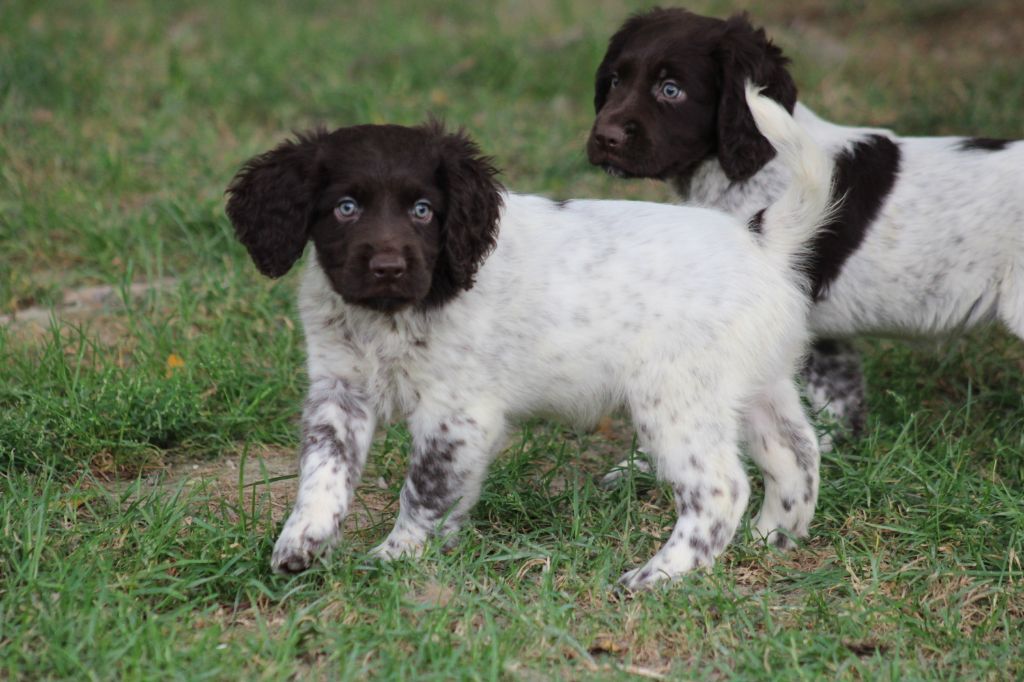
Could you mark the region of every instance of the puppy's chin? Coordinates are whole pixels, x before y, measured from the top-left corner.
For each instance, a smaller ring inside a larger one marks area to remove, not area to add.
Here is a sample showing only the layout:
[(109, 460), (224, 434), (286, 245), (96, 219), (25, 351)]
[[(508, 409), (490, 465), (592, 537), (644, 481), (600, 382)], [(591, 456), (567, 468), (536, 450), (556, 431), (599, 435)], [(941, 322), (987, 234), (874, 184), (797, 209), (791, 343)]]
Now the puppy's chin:
[(408, 308), (419, 306), (429, 294), (431, 285), (431, 278), (418, 271), (407, 272), (401, 279), (390, 282), (375, 281), (369, 275), (347, 276), (345, 268), (332, 268), (327, 271), (330, 288), (348, 304), (388, 314), (396, 313)]
[(633, 163), (622, 159), (606, 157), (603, 161), (593, 163), (604, 170), (610, 176), (621, 179), (653, 179), (665, 181), (678, 177), (689, 177), (699, 165), (699, 161), (684, 163), (669, 164), (665, 166), (657, 165), (650, 163)]
[(379, 312), (387, 314), (394, 314), (413, 306), (418, 302), (416, 299), (403, 297), (382, 297), (371, 297), (354, 300), (349, 301), (350, 303)]
[(591, 142), (587, 148), (588, 162), (604, 170), (610, 176), (622, 179), (647, 179), (668, 180), (680, 174), (690, 173), (696, 165), (696, 161), (685, 160), (657, 155), (649, 151), (645, 152), (643, 147), (633, 147), (625, 148), (616, 153), (610, 152)]
[(665, 180), (669, 178), (672, 174), (667, 171), (659, 170), (649, 167), (635, 166), (631, 167), (620, 162), (605, 162), (598, 165), (610, 176), (621, 179), (650, 179)]
[(618, 178), (628, 178), (632, 176), (621, 164), (617, 159), (613, 159), (610, 155), (602, 150), (597, 152), (591, 143), (588, 147), (588, 160), (591, 164), (599, 167), (605, 171), (608, 175)]
[(426, 296), (428, 291), (417, 286), (402, 287), (401, 286), (385, 286), (360, 287), (336, 290), (348, 304), (388, 314), (396, 313), (408, 308), (418, 306)]
[(634, 176), (618, 166), (608, 162), (600, 163), (600, 166), (609, 176), (622, 179), (626, 179), (634, 177)]
[(421, 303), (426, 294), (418, 295), (416, 293), (383, 287), (372, 289), (368, 291), (364, 288), (353, 289), (344, 287), (332, 282), (332, 288), (347, 304), (389, 314), (396, 313), (407, 308), (413, 307)]
[(660, 177), (656, 174), (649, 173), (649, 169), (642, 168), (624, 159), (616, 157), (606, 153), (595, 154), (591, 153), (589, 159), (590, 163), (599, 167), (603, 170), (610, 176), (621, 179), (634, 179), (641, 178)]

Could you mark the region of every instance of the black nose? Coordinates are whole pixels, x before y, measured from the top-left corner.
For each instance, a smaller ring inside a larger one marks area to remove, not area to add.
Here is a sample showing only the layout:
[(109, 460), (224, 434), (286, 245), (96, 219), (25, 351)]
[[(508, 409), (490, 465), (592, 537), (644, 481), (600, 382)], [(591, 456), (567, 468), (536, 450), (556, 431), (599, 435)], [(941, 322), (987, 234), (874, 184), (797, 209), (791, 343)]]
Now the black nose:
[(374, 255), (370, 260), (368, 266), (371, 273), (376, 277), (382, 279), (399, 279), (404, 275), (407, 265), (405, 258), (399, 254), (395, 253), (380, 253)]
[(634, 123), (630, 122), (623, 125), (601, 123), (595, 128), (594, 135), (599, 145), (607, 149), (614, 149), (624, 144), (634, 132), (636, 127)]

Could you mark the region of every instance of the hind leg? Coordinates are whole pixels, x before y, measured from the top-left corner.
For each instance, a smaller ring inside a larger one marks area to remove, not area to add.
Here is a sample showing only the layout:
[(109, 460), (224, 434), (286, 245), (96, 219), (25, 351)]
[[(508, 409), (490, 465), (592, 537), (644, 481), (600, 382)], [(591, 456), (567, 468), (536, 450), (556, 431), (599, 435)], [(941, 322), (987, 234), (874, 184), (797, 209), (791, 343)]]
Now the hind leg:
[[(824, 339), (818, 339), (813, 343), (802, 372), (807, 396), (816, 412), (827, 414), (839, 425), (844, 433), (856, 437), (863, 432), (866, 419), (866, 386), (860, 357), (851, 343)], [(824, 438), (820, 449), (827, 451), (831, 450), (831, 438)]]
[(805, 537), (814, 513), (818, 493), (820, 456), (814, 431), (805, 414), (796, 388), (790, 380), (781, 380), (758, 396), (748, 412), (746, 422), (747, 439), (751, 456), (764, 475), (765, 495), (763, 505), (754, 523), (755, 532), (783, 550), (793, 544), (790, 536)]
[(671, 535), (661, 548), (646, 564), (623, 575), (619, 583), (632, 590), (649, 587), (662, 580), (671, 579), (701, 566), (710, 567), (735, 534), (749, 496), (749, 485), (738, 456), (735, 415), (730, 406), (691, 396), (689, 401), (670, 400), (671, 396), (654, 395), (645, 400), (630, 402), (641, 441), (652, 457), (658, 477), (672, 486), (677, 516)]

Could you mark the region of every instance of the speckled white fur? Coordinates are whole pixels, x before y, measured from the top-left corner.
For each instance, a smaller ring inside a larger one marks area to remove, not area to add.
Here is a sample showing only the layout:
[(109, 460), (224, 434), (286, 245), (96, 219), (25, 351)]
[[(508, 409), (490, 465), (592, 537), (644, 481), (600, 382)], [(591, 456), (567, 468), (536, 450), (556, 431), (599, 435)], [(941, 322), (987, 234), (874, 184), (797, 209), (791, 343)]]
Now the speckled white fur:
[[(962, 137), (900, 137), (888, 130), (839, 126), (825, 121), (798, 102), (794, 117), (832, 157), (876, 133), (896, 141), (901, 151), (900, 171), (894, 186), (857, 250), (850, 256), (824, 298), (812, 307), (808, 324), (816, 337), (841, 339), (863, 335), (899, 337), (927, 337), (949, 335), (997, 318), (1019, 337), (1024, 338), (1024, 142), (1016, 142), (999, 151), (961, 149)], [(744, 184), (729, 181), (717, 160), (705, 161), (687, 186), (677, 187), (683, 198), (746, 218), (780, 195), (791, 177), (783, 161), (775, 159)], [(830, 396), (812, 390), (810, 396), (820, 409)]]
[[(807, 531), (817, 497), (818, 449), (790, 378), (807, 339), (804, 321), (808, 303), (802, 280), (788, 262), (828, 212), (828, 163), (778, 106), (760, 103), (759, 122), (770, 118), (784, 156), (803, 169), (789, 192), (767, 212), (760, 240), (739, 221), (713, 210), (621, 201), (554, 202), (537, 196), (506, 195), (496, 250), (482, 264), (474, 287), (437, 309), (385, 314), (346, 304), (330, 286), (316, 258), (308, 258), (298, 300), (307, 340), (311, 388), (305, 416), (307, 437), (297, 503), (275, 547), (272, 564), (276, 570), (301, 570), (334, 543), (362, 469), (375, 419), (406, 419), (414, 443), (396, 526), (374, 553), (383, 558), (419, 553), (432, 535), (452, 536), (477, 498), (490, 461), (500, 451), (509, 421), (535, 413), (554, 413), (587, 425), (623, 402), (630, 408), (642, 444), (651, 454), (659, 476), (674, 487), (678, 520), (670, 538), (648, 564), (622, 577), (627, 587), (638, 588), (712, 562), (734, 535), (750, 491), (738, 454), (738, 440), (745, 436), (768, 481), (768, 497), (754, 527), (781, 547)], [(318, 421), (358, 454), (345, 458), (320, 456), (314, 441)]]

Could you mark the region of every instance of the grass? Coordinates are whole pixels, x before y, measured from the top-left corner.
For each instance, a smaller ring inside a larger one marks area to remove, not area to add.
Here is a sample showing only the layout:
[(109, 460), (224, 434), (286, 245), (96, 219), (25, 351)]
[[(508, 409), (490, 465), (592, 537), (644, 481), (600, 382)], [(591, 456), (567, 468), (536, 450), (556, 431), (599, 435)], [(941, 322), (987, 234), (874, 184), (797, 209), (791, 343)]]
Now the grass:
[[(617, 0), (477, 3), (320, 2), (272, 3), (13, 2), (1, 6), (0, 69), (0, 314), (17, 314), (0, 327), (0, 678), (318, 678), (527, 679), (664, 677), (760, 679), (1010, 679), (1024, 676), (1024, 402), (1021, 397), (1024, 347), (997, 329), (926, 350), (878, 340), (864, 343), (872, 392), (869, 434), (825, 457), (820, 508), (809, 542), (783, 556), (740, 536), (712, 572), (687, 577), (669, 589), (628, 597), (611, 589), (617, 575), (647, 558), (672, 521), (666, 493), (643, 476), (610, 493), (596, 488), (595, 477), (632, 445), (628, 428), (583, 435), (546, 421), (526, 424), (496, 466), (457, 551), (382, 567), (365, 558), (393, 520), (409, 442), (398, 426), (381, 432), (343, 544), (328, 565), (293, 579), (270, 575), (267, 562), (276, 531), (294, 493), (292, 461), (304, 383), (302, 341), (293, 306), (294, 276), (272, 283), (258, 277), (223, 217), (223, 189), (241, 162), (299, 128), (371, 121), (418, 123), (429, 111), (466, 127), (495, 158), (511, 188), (559, 197), (594, 196), (672, 199), (659, 183), (610, 180), (587, 164), (581, 148), (591, 121), (591, 78), (612, 29), (639, 4)], [(792, 57), (804, 99), (832, 118), (922, 133), (1022, 137), (1018, 100), (1008, 94), (1024, 90), (1024, 22), (1012, 1), (799, 2), (749, 8)], [(90, 286), (113, 292), (99, 304), (67, 297)], [(690, 6), (713, 15), (733, 11), (730, 3), (708, 0)]]

